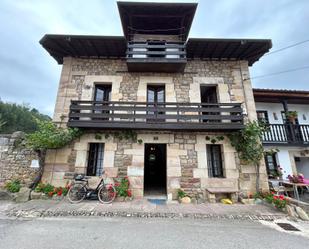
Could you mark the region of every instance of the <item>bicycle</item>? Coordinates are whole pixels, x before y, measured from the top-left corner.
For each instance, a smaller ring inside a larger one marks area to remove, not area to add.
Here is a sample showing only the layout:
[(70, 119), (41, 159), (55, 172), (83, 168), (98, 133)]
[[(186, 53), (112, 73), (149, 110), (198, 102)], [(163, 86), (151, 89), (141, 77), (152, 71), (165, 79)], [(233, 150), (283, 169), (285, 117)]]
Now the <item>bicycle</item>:
[(88, 179), (91, 177), (88, 177), (83, 174), (79, 174), (74, 177), (74, 183), (70, 188), (68, 192), (68, 198), (71, 203), (78, 203), (84, 200), (86, 197), (89, 198), (96, 196), (97, 196), (100, 202), (104, 204), (108, 204), (114, 201), (114, 200), (116, 196), (116, 190), (113, 185), (106, 185), (103, 178), (103, 174), (99, 183), (95, 189), (90, 188), (89, 186)]

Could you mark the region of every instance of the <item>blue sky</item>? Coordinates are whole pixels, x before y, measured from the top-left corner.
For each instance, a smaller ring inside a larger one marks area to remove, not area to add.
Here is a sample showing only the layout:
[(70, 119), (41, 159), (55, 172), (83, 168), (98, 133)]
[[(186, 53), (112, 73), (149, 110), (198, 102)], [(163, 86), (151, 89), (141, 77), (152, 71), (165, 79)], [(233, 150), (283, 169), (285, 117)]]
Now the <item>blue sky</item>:
[[(27, 103), (46, 114), (52, 115), (61, 71), (61, 66), (40, 46), (39, 41), (45, 33), (56, 34), (111, 35), (122, 35), (122, 31), (116, 1), (112, 0), (28, 0), (1, 0), (0, 5), (1, 12), (0, 19), (0, 97), (2, 101), (22, 103)], [(273, 51), (309, 38), (309, 0), (215, 0), (185, 1), (177, 0), (161, 2), (198, 2), (199, 4), (189, 37), (226, 38), (262, 38), (273, 39)], [(309, 42), (296, 47), (264, 57), (250, 68), (251, 77), (258, 76), (293, 68), (309, 66)], [(309, 69), (269, 77), (252, 79), (253, 87), (274, 88), (301, 89), (309, 90), (308, 79)]]

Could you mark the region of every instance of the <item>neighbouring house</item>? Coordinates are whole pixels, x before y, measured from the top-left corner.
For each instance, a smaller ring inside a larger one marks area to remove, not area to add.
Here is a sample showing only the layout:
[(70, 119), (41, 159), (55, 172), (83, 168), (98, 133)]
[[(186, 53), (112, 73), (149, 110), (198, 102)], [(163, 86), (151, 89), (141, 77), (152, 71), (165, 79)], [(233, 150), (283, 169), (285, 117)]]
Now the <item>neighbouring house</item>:
[[(60, 126), (77, 127), (85, 130), (84, 135), (70, 145), (62, 149), (47, 151), (43, 180), (58, 186), (66, 183), (68, 175), (74, 172), (86, 174), (95, 178), (101, 175), (103, 169), (109, 177), (129, 177), (134, 197), (142, 197), (146, 195), (161, 194), (170, 199), (177, 199), (177, 191), (180, 187), (190, 194), (202, 195), (207, 188), (235, 191), (254, 192), (256, 175), (254, 166), (241, 164), (226, 135), (239, 130), (250, 120), (256, 120), (256, 112), (252, 88), (249, 76), (249, 68), (272, 47), (271, 41), (259, 39), (222, 39), (188, 38), (191, 25), (197, 7), (196, 3), (153, 3), (117, 2), (122, 25), (124, 36), (45, 35), (39, 42), (57, 62), (62, 65), (62, 70), (53, 121)], [(267, 175), (265, 165), (261, 165), (261, 188), (268, 189)]]
[(269, 128), (267, 132), (265, 132), (262, 138), (262, 141), (266, 151), (275, 148), (280, 150), (278, 152), (265, 155), (265, 162), (268, 174), (270, 178), (278, 176), (278, 166), (282, 167), (283, 179), (290, 175), (302, 173), (307, 178), (309, 178), (309, 91), (291, 90), (267, 89), (254, 89), (253, 91), (256, 104), (257, 115), (258, 119), (265, 122)]

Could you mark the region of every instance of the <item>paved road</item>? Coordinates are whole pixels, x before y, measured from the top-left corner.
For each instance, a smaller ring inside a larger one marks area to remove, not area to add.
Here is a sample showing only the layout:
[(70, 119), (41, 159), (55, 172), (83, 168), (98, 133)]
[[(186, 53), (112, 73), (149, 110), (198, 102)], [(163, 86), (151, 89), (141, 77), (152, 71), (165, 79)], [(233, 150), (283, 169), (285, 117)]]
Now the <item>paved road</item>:
[(25, 220), (0, 218), (0, 248), (13, 249), (34, 248), (46, 249), (65, 248), (87, 248), (91, 249), (96, 248), (104, 249), (115, 248), (136, 249), (141, 248), (145, 249), (162, 248), (166, 249), (171, 248), (184, 249), (191, 248), (251, 248), (278, 248), (282, 249), (289, 248), (293, 249), (302, 248), (308, 248), (309, 240), (305, 237), (278, 231), (254, 221), (218, 220), (164, 219), (108, 218), (83, 217), (81, 218), (45, 218)]

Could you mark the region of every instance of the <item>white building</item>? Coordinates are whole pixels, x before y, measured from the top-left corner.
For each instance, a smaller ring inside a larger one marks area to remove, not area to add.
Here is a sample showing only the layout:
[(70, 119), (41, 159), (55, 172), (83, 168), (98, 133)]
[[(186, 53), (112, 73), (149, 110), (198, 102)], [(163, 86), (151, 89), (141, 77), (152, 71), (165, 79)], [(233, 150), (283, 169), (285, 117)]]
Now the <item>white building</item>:
[[(309, 91), (287, 90), (263, 89), (254, 89), (254, 96), (256, 104), (257, 115), (259, 120), (263, 120), (269, 125), (269, 129), (262, 138), (263, 144), (266, 150), (279, 149), (279, 152), (265, 156), (265, 161), (269, 177), (276, 175), (277, 171), (277, 166), (283, 167), (283, 180), (289, 175), (302, 173), (307, 178), (309, 178)], [(291, 122), (286, 117), (286, 113), (297, 111), (297, 116), (295, 120)]]

